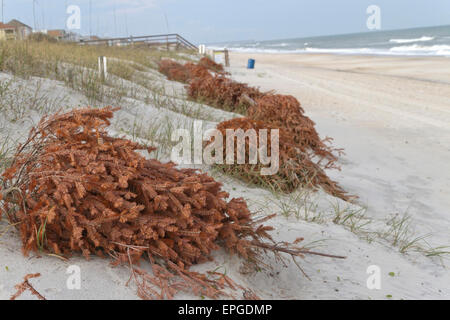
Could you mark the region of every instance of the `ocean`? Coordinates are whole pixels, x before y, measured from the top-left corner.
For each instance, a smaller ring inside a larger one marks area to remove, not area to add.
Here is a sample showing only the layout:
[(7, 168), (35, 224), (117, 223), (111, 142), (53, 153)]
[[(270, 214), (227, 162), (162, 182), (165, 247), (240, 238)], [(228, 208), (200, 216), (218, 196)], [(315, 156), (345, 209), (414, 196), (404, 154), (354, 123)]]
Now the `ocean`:
[(450, 56), (450, 25), (442, 26), (384, 31), (374, 31), (362, 33), (328, 36), (311, 37), (265, 41), (244, 41), (220, 43), (213, 44), (208, 46), (210, 48), (227, 48), (234, 51), (245, 52), (280, 53), (326, 53), (349, 54), (368, 54), (391, 55), (446, 56)]

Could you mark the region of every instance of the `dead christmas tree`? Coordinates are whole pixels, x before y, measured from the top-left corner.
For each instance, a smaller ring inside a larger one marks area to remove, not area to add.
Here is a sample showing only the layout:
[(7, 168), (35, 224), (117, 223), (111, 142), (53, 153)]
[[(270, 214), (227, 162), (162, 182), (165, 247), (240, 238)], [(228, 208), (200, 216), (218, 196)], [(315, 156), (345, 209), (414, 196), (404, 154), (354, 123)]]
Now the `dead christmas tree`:
[(168, 80), (172, 80), (184, 83), (189, 83), (191, 80), (199, 78), (204, 79), (213, 77), (210, 71), (218, 73), (223, 74), (223, 67), (214, 63), (215, 62), (211, 61), (213, 64), (207, 62), (206, 58), (202, 58), (198, 64), (189, 62), (183, 65), (173, 60), (168, 59), (164, 59), (159, 62), (159, 71), (166, 76)]
[(336, 168), (335, 163), (342, 151), (341, 149), (335, 149), (330, 146), (331, 138), (321, 139), (315, 128), (315, 123), (308, 117), (304, 113), (299, 101), (295, 97), (288, 95), (268, 94), (256, 100), (254, 105), (249, 108), (248, 113), (248, 117), (254, 120), (258, 120), (263, 121), (269, 125), (281, 129), (292, 138), (292, 142), (302, 153), (308, 153), (311, 157), (318, 157), (320, 162), (327, 161), (323, 168)]
[[(300, 187), (304, 187), (314, 189), (321, 187), (325, 191), (344, 200), (350, 200), (351, 198), (338, 184), (330, 179), (324, 171), (324, 167), (320, 163), (320, 155), (318, 161), (313, 161), (315, 153), (310, 150), (310, 145), (314, 146), (321, 147), (322, 141), (313, 139), (310, 143), (302, 140), (303, 144), (299, 143), (292, 131), (284, 127), (278, 127), (276, 123), (272, 126), (269, 122), (247, 118), (237, 118), (231, 120), (222, 122), (217, 125), (217, 129), (222, 133), (223, 139), (222, 144), (224, 157), (223, 162), (226, 163), (227, 148), (232, 147), (234, 159), (234, 164), (226, 164), (216, 165), (217, 168), (225, 173), (233, 176), (252, 184), (268, 187), (276, 191), (291, 192)], [(260, 134), (261, 130), (267, 130), (267, 157), (271, 159), (271, 131), (278, 130), (278, 169), (275, 174), (265, 175), (261, 175), (261, 170), (269, 166), (260, 161), (256, 164), (251, 164), (250, 160), (251, 156), (250, 151), (252, 147), (255, 151), (261, 148), (260, 141), (261, 141)], [(233, 137), (234, 145), (227, 146), (227, 130), (231, 130), (235, 131), (241, 129), (245, 132), (252, 130), (257, 134), (257, 138), (255, 142), (248, 138), (244, 140), (245, 148), (243, 148), (245, 160), (243, 164), (239, 164), (237, 160), (238, 154), (238, 136)], [(329, 149), (318, 149), (326, 155)], [(330, 158), (327, 163), (333, 163), (334, 159)], [(304, 129), (314, 137), (311, 133), (311, 129)], [(213, 137), (209, 143), (214, 143)], [(301, 127), (297, 127), (296, 130), (301, 130)]]
[(181, 64), (173, 60), (169, 59), (164, 59), (159, 62), (158, 67), (159, 65), (159, 72), (163, 74), (167, 77), (168, 80), (179, 81), (177, 82), (187, 83), (190, 79), (190, 74), (188, 69)]
[(222, 64), (219, 64), (214, 61), (208, 57), (202, 57), (199, 62), (198, 65), (202, 66), (212, 71), (219, 73), (224, 72), (224, 68)]
[(246, 114), (248, 109), (251, 105), (249, 102), (249, 98), (255, 100), (263, 97), (266, 94), (261, 92), (256, 88), (251, 87), (246, 84), (240, 83), (228, 78), (223, 75), (216, 75), (208, 77), (192, 79), (187, 87), (187, 92), (190, 99), (221, 109), (242, 114)]

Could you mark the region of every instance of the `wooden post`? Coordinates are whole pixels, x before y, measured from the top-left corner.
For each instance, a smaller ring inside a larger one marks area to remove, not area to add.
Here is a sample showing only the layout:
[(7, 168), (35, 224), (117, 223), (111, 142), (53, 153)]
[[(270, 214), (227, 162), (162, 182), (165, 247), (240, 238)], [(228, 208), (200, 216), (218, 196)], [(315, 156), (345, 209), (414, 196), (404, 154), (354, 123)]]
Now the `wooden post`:
[(99, 73), (102, 80), (103, 81), (105, 81), (107, 77), (107, 58), (104, 56), (100, 56), (98, 59), (99, 69)]
[(226, 49), (224, 50), (225, 56), (225, 65), (226, 67), (230, 67), (229, 53), (228, 49)]

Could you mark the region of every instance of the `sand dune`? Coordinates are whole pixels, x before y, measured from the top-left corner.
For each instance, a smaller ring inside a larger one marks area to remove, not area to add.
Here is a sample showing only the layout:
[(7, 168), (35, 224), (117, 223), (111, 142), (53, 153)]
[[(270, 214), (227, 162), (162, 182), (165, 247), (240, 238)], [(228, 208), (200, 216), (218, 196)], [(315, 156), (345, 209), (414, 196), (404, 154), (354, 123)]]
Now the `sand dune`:
[[(262, 298), (283, 299), (449, 299), (450, 276), (445, 259), (427, 257), (421, 252), (409, 251), (405, 254), (385, 239), (376, 236), (377, 226), (386, 231), (386, 220), (393, 214), (409, 213), (413, 220), (412, 228), (420, 235), (429, 235), (426, 240), (430, 247), (450, 244), (450, 59), (321, 55), (250, 55), (256, 59), (256, 70), (246, 70), (245, 65), (249, 55), (232, 53), (230, 73), (237, 80), (284, 94), (292, 94), (300, 100), (306, 112), (317, 124), (317, 131), (323, 136), (333, 136), (335, 146), (344, 148), (346, 153), (340, 160), (342, 171), (328, 171), (329, 175), (351, 193), (360, 197), (357, 204), (348, 204), (323, 192), (305, 193), (303, 189), (291, 195), (276, 195), (266, 190), (250, 186), (225, 176), (215, 175), (232, 197), (245, 197), (253, 211), (263, 214), (280, 213), (269, 223), (275, 227), (274, 237), (278, 241), (291, 241), (299, 237), (305, 237), (305, 245), (319, 246), (316, 250), (347, 256), (346, 260), (324, 259), (320, 257), (308, 257), (300, 263), (311, 280), (301, 275), (293, 261), (284, 266), (271, 256), (264, 261), (274, 268), (250, 274), (241, 274), (241, 261), (220, 250), (214, 254), (215, 261), (193, 267), (195, 271), (222, 270), (240, 284), (251, 288)], [(127, 267), (112, 268), (107, 260), (94, 257), (89, 262), (76, 255), (67, 262), (47, 255), (23, 257), (18, 232), (8, 228), (4, 219), (0, 224), (0, 230), (7, 230), (0, 240), (0, 299), (7, 299), (15, 292), (14, 285), (20, 282), (25, 274), (40, 272), (42, 276), (32, 281), (36, 289), (49, 299), (137, 299), (134, 285), (125, 286), (129, 278)], [(224, 120), (240, 116), (199, 104), (184, 105), (183, 85), (165, 80), (163, 76), (148, 70), (166, 88), (165, 92), (178, 92), (171, 104), (160, 106), (158, 100), (148, 101), (139, 95), (126, 98), (112, 125), (111, 134), (126, 134), (130, 138), (145, 139), (135, 131), (145, 131), (162, 122), (161, 132), (168, 126), (189, 128), (194, 118), (203, 118), (209, 128)], [(13, 138), (20, 140), (41, 115), (38, 111), (27, 110), (24, 117), (11, 121), (4, 112), (0, 113), (0, 139)], [(70, 108), (87, 103), (85, 96), (68, 88), (61, 82), (45, 79), (19, 80), (32, 90), (38, 82), (52, 96), (67, 97), (64, 104)], [(364, 211), (367, 218), (375, 220), (367, 228), (372, 240), (364, 239), (365, 232), (354, 232), (349, 225), (335, 223), (333, 218), (340, 209), (345, 209), (347, 214)], [(69, 290), (66, 285), (68, 265), (78, 265), (81, 271), (82, 290)], [(370, 290), (367, 286), (367, 268), (374, 264), (381, 268), (381, 290)], [(1, 73), (0, 80), (13, 80), (13, 76)], [(200, 299), (194, 296), (182, 295), (175, 298)], [(289, 211), (286, 217), (280, 214), (287, 206)], [(203, 170), (213, 174), (209, 167), (203, 166)], [(27, 292), (22, 299), (33, 299)], [(126, 83), (133, 88), (138, 88), (138, 84)]]

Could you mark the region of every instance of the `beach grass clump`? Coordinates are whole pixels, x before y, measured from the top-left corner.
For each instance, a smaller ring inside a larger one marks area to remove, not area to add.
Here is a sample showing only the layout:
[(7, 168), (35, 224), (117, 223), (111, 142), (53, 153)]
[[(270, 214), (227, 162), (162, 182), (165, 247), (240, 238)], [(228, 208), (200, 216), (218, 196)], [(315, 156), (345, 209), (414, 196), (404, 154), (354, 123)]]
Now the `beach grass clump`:
[[(259, 265), (262, 252), (271, 252), (281, 259), (284, 253), (294, 258), (309, 254), (340, 258), (311, 251), (298, 246), (299, 239), (291, 243), (275, 243), (268, 232), (274, 228), (262, 224), (274, 216), (254, 219), (243, 198), (227, 201), (228, 193), (222, 190), (222, 185), (206, 174), (193, 169), (177, 169), (173, 163), (165, 164), (153, 159), (147, 159), (138, 152), (151, 152), (153, 148), (147, 148), (129, 140), (108, 136), (107, 129), (115, 109), (110, 107), (100, 109), (84, 108), (43, 118), (36, 127), (31, 130), (27, 140), (19, 146), (11, 164), (0, 177), (0, 213), (19, 229), (25, 255), (32, 251), (45, 252), (55, 256), (69, 257), (76, 253), (81, 253), (88, 259), (93, 253), (101, 257), (110, 256), (115, 264), (128, 264), (138, 288), (140, 298), (173, 298), (177, 292), (184, 291), (213, 298), (224, 295), (230, 297), (231, 292), (224, 290), (227, 285), (232, 292), (243, 288), (235, 284), (225, 275), (212, 272), (203, 274), (190, 271), (190, 266), (212, 260), (212, 252), (221, 248)], [(144, 259), (151, 263), (153, 274), (149, 274), (137, 265)]]
[(132, 64), (118, 60), (113, 60), (108, 63), (108, 72), (120, 78), (125, 80), (132, 81), (136, 72), (141, 70), (141, 66)]

